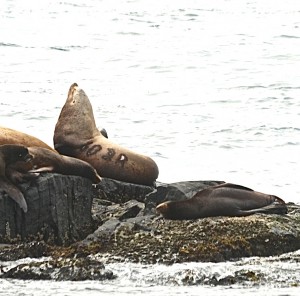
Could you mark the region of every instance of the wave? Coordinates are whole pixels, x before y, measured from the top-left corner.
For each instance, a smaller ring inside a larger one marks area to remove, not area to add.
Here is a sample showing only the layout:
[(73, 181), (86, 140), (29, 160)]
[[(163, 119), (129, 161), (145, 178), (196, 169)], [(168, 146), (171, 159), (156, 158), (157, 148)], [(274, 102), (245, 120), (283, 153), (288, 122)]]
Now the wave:
[(12, 43), (8, 43), (0, 42), (0, 46), (7, 47), (22, 47), (20, 45)]
[(299, 39), (300, 37), (300, 36), (288, 35), (284, 35), (285, 34), (276, 37), (281, 38), (286, 38)]

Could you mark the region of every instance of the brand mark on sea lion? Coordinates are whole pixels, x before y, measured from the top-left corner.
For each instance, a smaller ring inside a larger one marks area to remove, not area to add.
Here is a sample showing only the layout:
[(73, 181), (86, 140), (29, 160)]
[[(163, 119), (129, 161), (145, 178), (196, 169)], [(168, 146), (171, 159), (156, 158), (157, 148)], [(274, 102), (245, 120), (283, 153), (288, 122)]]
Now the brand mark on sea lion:
[(115, 155), (116, 154), (115, 149), (111, 148), (108, 148), (107, 151), (108, 151), (107, 154), (103, 155), (102, 158), (103, 159), (109, 161), (111, 161)]
[(96, 145), (92, 145), (90, 148), (90, 144), (85, 144), (87, 145), (83, 145), (80, 149), (80, 151), (85, 152), (88, 157), (93, 155), (97, 153), (102, 150), (102, 146), (98, 144)]
[(120, 163), (120, 164), (122, 168), (124, 167), (126, 162), (128, 161), (128, 157), (124, 154), (120, 154), (117, 159), (116, 162), (116, 163)]

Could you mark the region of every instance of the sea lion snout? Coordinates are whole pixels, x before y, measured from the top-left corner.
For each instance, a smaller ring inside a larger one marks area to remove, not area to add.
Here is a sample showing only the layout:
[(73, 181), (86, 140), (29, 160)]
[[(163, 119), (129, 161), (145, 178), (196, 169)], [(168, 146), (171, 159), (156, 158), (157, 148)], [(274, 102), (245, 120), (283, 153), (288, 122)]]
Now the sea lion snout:
[(156, 210), (158, 213), (163, 215), (164, 217), (165, 215), (168, 210), (168, 204), (171, 202), (164, 202), (160, 204), (156, 207)]
[(24, 160), (26, 162), (30, 162), (33, 158), (33, 156), (32, 155), (28, 153), (25, 157)]

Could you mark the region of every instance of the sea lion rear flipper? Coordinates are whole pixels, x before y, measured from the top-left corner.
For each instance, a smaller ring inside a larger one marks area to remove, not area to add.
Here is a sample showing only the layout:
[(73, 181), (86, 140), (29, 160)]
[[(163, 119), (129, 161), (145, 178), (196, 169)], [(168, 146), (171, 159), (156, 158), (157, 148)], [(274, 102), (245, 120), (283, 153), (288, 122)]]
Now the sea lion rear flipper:
[(281, 214), (279, 215), (287, 214), (288, 212), (288, 210), (286, 204), (281, 203), (277, 202), (273, 202), (272, 204), (259, 208), (245, 211), (240, 211), (240, 216), (246, 216), (258, 213), (271, 214)]
[(25, 199), (21, 191), (13, 184), (8, 181), (2, 180), (0, 178), (0, 188), (4, 190), (9, 196), (11, 198), (17, 202), (21, 209), (26, 213), (27, 211), (27, 204)]
[(222, 184), (214, 186), (216, 188), (231, 188), (243, 190), (250, 191), (254, 191), (254, 190), (244, 186), (231, 183), (225, 183), (223, 184)]

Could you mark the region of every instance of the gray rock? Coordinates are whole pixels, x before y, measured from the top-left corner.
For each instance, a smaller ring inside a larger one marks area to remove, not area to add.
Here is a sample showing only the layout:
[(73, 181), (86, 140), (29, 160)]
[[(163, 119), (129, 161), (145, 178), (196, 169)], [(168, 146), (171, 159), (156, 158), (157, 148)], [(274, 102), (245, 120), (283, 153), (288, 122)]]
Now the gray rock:
[(94, 189), (94, 197), (99, 198), (103, 200), (108, 200), (114, 203), (122, 204), (133, 199), (138, 200), (136, 201), (144, 202), (146, 195), (154, 190), (154, 187), (140, 185), (129, 183), (119, 181), (107, 178), (102, 178), (102, 180)]
[(100, 280), (106, 280), (115, 279), (116, 277), (113, 272), (105, 270), (104, 264), (94, 259), (88, 258), (67, 258), (65, 259), (53, 259), (40, 262), (34, 262), (21, 264), (8, 270), (7, 272), (3, 273), (0, 277), (5, 278), (10, 278), (28, 280), (28, 279), (35, 280), (45, 280), (68, 281)]
[(92, 203), (92, 183), (87, 179), (76, 176), (69, 176), (54, 174), (44, 174), (30, 183), (19, 184), (24, 195), (28, 206), (28, 212), (24, 213), (14, 201), (5, 194), (0, 194), (0, 242), (10, 242), (17, 239), (22, 240), (44, 240), (47, 242), (60, 245), (68, 245), (83, 238), (93, 230), (91, 211)]

